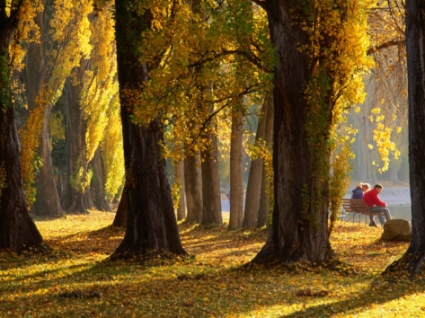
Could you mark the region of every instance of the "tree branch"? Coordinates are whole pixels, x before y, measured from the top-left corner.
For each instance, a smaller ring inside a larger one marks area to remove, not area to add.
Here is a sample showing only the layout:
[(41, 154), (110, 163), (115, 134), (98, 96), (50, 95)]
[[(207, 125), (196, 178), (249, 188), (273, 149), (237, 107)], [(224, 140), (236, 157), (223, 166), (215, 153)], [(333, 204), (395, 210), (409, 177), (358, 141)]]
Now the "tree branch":
[(367, 55), (370, 55), (379, 51), (393, 46), (397, 46), (405, 42), (404, 39), (402, 39), (396, 38), (398, 39), (393, 39), (376, 46), (372, 47), (367, 50)]

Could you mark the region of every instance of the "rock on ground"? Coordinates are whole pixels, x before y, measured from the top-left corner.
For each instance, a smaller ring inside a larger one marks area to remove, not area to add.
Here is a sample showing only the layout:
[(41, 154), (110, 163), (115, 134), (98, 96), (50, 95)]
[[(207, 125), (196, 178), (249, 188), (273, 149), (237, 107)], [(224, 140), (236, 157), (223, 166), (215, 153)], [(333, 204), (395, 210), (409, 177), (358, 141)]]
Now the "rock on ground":
[(402, 219), (393, 219), (387, 221), (384, 225), (383, 232), (380, 240), (389, 241), (403, 241), (410, 242), (412, 233), (411, 228), (411, 224), (409, 221)]

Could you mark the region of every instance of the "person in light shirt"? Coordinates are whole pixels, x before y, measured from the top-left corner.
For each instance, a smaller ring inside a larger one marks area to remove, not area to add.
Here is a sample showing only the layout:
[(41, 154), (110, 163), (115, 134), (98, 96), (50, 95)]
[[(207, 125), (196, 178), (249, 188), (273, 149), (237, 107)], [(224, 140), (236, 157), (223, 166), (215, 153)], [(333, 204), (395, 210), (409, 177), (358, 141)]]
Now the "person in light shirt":
[(383, 186), (379, 184), (376, 184), (373, 189), (370, 190), (364, 193), (363, 198), (363, 199), (369, 208), (369, 209), (371, 213), (375, 213), (377, 214), (383, 212), (384, 216), (380, 214), (378, 216), (380, 222), (382, 226), (384, 225), (386, 221), (391, 220), (391, 214), (388, 208), (386, 203), (380, 200), (378, 196), (381, 192), (383, 188)]

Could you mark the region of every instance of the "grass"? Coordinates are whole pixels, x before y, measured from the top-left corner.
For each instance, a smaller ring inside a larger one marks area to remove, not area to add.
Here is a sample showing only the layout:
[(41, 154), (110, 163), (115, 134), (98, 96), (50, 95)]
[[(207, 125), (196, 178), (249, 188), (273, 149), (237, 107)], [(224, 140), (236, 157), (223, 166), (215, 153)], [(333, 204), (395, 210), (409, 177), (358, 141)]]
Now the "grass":
[(379, 275), (389, 264), (400, 257), (407, 248), (408, 243), (386, 243), (378, 241), (383, 229), (369, 227), (362, 224), (339, 221), (332, 237), (332, 246), (342, 261), (350, 264), (345, 272), (297, 266), (290, 271), (280, 268), (268, 269), (261, 267), (243, 271), (240, 267), (251, 260), (263, 245), (267, 236), (267, 230), (229, 231), (225, 228), (202, 229), (192, 224), (179, 224), (183, 246), (192, 257), (177, 259), (159, 259), (149, 266), (121, 263), (109, 263), (104, 261), (118, 246), (124, 234), (122, 230), (110, 227), (115, 214), (92, 211), (89, 215), (72, 215), (60, 220), (35, 222), (51, 250), (42, 255), (30, 253), (19, 256), (4, 252), (0, 256), (0, 317), (400, 317), (425, 317), (425, 297), (423, 284), (406, 280), (391, 283), (380, 280)]

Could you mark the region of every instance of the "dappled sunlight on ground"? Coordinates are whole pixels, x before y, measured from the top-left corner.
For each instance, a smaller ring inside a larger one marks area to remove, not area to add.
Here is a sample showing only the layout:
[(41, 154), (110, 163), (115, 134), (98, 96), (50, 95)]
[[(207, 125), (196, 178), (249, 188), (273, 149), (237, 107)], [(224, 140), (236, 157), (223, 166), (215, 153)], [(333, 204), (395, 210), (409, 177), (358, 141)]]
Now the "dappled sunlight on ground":
[(240, 267), (252, 259), (265, 243), (268, 233), (266, 229), (228, 231), (225, 226), (207, 229), (195, 224), (182, 222), (179, 226), (183, 245), (190, 257), (160, 258), (146, 264), (104, 261), (116, 250), (124, 235), (124, 230), (111, 226), (115, 214), (93, 211), (87, 215), (74, 215), (58, 220), (35, 222), (50, 249), (41, 254), (29, 253), (19, 256), (4, 252), (0, 254), (0, 317), (222, 317), (425, 317), (425, 300), (423, 284), (408, 282), (380, 282), (379, 275), (392, 261), (400, 257), (407, 248), (408, 243), (384, 243), (379, 240), (383, 228), (371, 228), (362, 223), (338, 221), (331, 237), (331, 244), (340, 259), (346, 263), (344, 271), (335, 271), (324, 268), (316, 268), (303, 264), (295, 265), (290, 271), (285, 267), (265, 268), (257, 265), (249, 269)]

